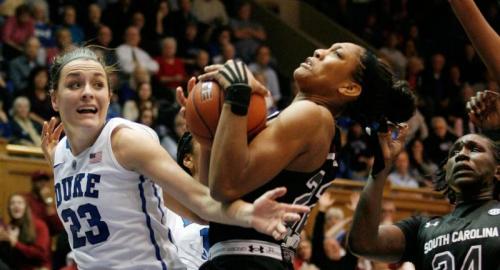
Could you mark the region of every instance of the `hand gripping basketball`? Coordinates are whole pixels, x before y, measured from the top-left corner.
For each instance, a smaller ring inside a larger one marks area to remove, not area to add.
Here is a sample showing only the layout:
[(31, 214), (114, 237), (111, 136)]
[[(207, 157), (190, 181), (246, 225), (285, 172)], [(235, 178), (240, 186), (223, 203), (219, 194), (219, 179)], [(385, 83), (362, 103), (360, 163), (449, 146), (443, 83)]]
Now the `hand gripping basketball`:
[(243, 116), (247, 114), (252, 89), (249, 84), (249, 79), (252, 75), (244, 63), (240, 61), (229, 60), (223, 65), (214, 67), (215, 71), (206, 74), (200, 78), (214, 78), (225, 91), (225, 103), (231, 104), (231, 111), (236, 114)]

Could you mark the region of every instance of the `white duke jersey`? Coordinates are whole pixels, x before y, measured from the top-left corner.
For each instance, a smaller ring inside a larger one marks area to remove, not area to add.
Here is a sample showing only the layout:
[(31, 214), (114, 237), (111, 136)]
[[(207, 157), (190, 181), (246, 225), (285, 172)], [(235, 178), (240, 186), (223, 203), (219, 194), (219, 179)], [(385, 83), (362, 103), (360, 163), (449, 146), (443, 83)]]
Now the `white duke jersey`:
[(178, 253), (181, 260), (187, 267), (188, 270), (198, 270), (202, 264), (208, 260), (209, 241), (208, 240), (208, 226), (189, 222), (167, 208), (167, 223), (172, 233), (174, 244), (178, 249)]
[(163, 204), (162, 189), (151, 180), (136, 172), (125, 169), (117, 161), (111, 148), (111, 134), (116, 127), (123, 126), (144, 132), (159, 140), (153, 129), (121, 118), (114, 118), (107, 122), (94, 144), (77, 156), (73, 155), (66, 137), (61, 140), (56, 148), (54, 164), (55, 188), (57, 212), (64, 226), (79, 269), (118, 269), (122, 270), (167, 269), (186, 269), (179, 259), (171, 239), (165, 216), (166, 208)]

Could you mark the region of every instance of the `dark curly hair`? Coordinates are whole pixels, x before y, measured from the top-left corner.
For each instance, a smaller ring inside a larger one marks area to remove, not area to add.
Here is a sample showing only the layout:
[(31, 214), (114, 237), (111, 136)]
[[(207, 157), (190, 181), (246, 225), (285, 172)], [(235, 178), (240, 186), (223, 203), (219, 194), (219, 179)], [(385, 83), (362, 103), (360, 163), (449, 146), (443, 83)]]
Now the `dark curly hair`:
[[(439, 165), (439, 169), (438, 170), (433, 178), (434, 189), (442, 193), (447, 196), (450, 203), (455, 204), (456, 200), (456, 193), (451, 189), (446, 180), (446, 173), (445, 166), (449, 158), (445, 158)], [(494, 142), (486, 136), (479, 134), (475, 134), (487, 140), (489, 146), (492, 151), (497, 164), (500, 164), (500, 145)], [(493, 199), (500, 200), (500, 181), (495, 181), (494, 184), (493, 195)]]
[(181, 137), (178, 142), (177, 153), (177, 162), (180, 167), (189, 174), (192, 175), (190, 169), (186, 167), (183, 163), (184, 158), (187, 154), (191, 154), (193, 153), (193, 149), (192, 136), (190, 132), (185, 132)]
[(405, 122), (414, 114), (416, 106), (416, 99), (409, 87), (406, 81), (398, 80), (395, 78), (391, 69), (387, 64), (383, 62), (367, 49), (360, 58), (361, 62), (357, 69), (354, 72), (353, 79), (363, 87), (360, 95), (357, 100), (349, 104), (345, 112), (346, 115), (365, 126), (370, 126), (372, 123), (377, 122), (384, 118), (395, 123)]

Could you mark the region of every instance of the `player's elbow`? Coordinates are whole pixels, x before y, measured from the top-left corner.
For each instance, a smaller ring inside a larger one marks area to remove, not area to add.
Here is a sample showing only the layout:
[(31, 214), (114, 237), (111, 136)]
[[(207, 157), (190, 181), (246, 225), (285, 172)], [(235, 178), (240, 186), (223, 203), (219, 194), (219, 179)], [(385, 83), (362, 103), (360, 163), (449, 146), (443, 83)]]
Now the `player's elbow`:
[(231, 202), (237, 199), (239, 199), (240, 195), (233, 189), (228, 187), (224, 188), (225, 187), (218, 187), (214, 185), (215, 186), (210, 186), (210, 194), (212, 198), (216, 200), (224, 203), (229, 202)]
[(348, 248), (351, 252), (353, 254), (357, 256), (361, 256), (366, 257), (372, 255), (369, 247), (370, 247), (369, 243), (366, 243), (352, 234), (350, 234), (348, 238)]

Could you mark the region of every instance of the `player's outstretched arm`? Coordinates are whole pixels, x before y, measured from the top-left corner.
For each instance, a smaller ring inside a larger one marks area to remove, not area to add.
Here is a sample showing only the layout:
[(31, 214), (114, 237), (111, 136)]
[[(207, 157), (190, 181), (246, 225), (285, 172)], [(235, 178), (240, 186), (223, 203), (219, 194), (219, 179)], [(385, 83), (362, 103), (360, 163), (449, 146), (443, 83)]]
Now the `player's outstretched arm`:
[(241, 200), (225, 204), (213, 200), (210, 196), (208, 188), (195, 180), (180, 168), (160, 145), (157, 139), (153, 138), (143, 131), (127, 128), (120, 128), (112, 134), (112, 143), (113, 151), (118, 161), (124, 168), (135, 171), (146, 176), (160, 184), (166, 193), (179, 202), (182, 208), (180, 214), (192, 218), (198, 216), (206, 220), (244, 227), (252, 227), (261, 232), (277, 238), (283, 237), (286, 230), (283, 224), (300, 219), (299, 213), (310, 211), (307, 207), (278, 203), (275, 199), (285, 194), (286, 190), (282, 188), (272, 190), (260, 197), (252, 205)]
[(500, 83), (500, 55), (498, 52), (498, 48), (500, 48), (500, 38), (493, 28), (488, 23), (473, 0), (449, 0), (454, 12), (461, 23), (470, 40), (485, 64), (494, 75), (498, 83)]
[(404, 147), (405, 138), (408, 130), (407, 126), (401, 127), (397, 138), (393, 140), (391, 137), (391, 132), (379, 133), (379, 142), (382, 152), (382, 157), (375, 158), (383, 158), (385, 166), (373, 179), (371, 176), (361, 194), (359, 202), (356, 208), (348, 241), (349, 247), (354, 254), (375, 260), (390, 262), (394, 262), (400, 260), (404, 252), (406, 243), (405, 237), (401, 229), (394, 225), (385, 225), (379, 226), (380, 222), (382, 197), (385, 182), (390, 171), (394, 159)]

